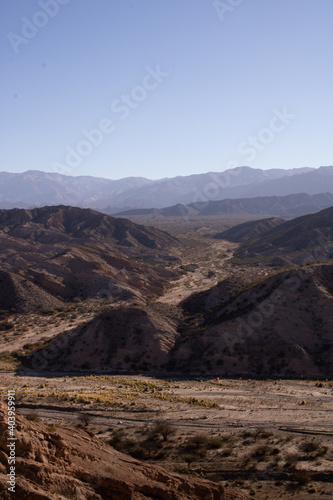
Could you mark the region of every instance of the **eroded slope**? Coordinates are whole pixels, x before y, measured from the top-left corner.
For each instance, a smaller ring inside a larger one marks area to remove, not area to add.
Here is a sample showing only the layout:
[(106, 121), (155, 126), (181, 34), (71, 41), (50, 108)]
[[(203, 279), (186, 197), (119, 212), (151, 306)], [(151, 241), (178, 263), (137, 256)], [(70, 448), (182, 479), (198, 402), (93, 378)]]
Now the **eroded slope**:
[[(118, 452), (95, 437), (81, 430), (71, 427), (58, 429), (52, 433), (43, 425), (30, 422), (17, 413), (16, 420), (16, 492), (17, 498), (34, 500), (57, 500), (61, 498), (73, 498), (95, 500), (141, 500), (154, 498), (162, 500), (168, 498), (175, 500), (198, 499), (241, 500), (249, 497), (234, 490), (226, 491), (222, 486), (206, 481), (183, 477), (154, 466), (146, 465), (128, 456)], [(14, 497), (7, 490), (7, 482), (8, 452), (6, 406), (0, 402), (0, 482), (3, 491), (2, 498), (6, 500)]]

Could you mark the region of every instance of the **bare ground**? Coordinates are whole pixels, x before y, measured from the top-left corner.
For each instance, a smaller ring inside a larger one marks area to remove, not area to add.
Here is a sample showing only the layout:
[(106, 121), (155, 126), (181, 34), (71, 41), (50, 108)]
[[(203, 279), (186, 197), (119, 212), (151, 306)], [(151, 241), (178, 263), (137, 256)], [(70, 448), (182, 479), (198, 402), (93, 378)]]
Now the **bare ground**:
[[(15, 374), (12, 360), (6, 361), (6, 355), (0, 363), (0, 389), (4, 400), (9, 387), (15, 389), (20, 412), (25, 415), (37, 413), (42, 422), (50, 426), (77, 425), (79, 413), (90, 414), (89, 429), (104, 440), (112, 439), (117, 431), (124, 431), (120, 445), (126, 452), (126, 440), (142, 441), (154, 422), (162, 420), (172, 425), (177, 432), (163, 444), (164, 456), (157, 458), (153, 456), (142, 458), (173, 470), (189, 473), (231, 485), (239, 485), (244, 491), (259, 499), (294, 498), (333, 498), (332, 437), (333, 385), (331, 381), (218, 379), (210, 380), (165, 380), (139, 376), (69, 375), (51, 373)], [(160, 302), (176, 304), (194, 292), (207, 289), (229, 276), (246, 275), (250, 278), (268, 274), (267, 268), (233, 268), (228, 262), (237, 245), (203, 236), (212, 230), (196, 222), (193, 228), (184, 232), (180, 226), (174, 232), (185, 245), (178, 255), (182, 261), (174, 264), (182, 273), (180, 279), (172, 283)], [(27, 343), (33, 344), (91, 319), (94, 315), (110, 305), (103, 302), (75, 303), (62, 313), (43, 315), (11, 315), (12, 329), (1, 334), (0, 353), (17, 350)], [(187, 463), (182, 452), (187, 438), (202, 434), (221, 439), (220, 448), (209, 450), (202, 458), (199, 452), (193, 462)], [(302, 445), (314, 440), (316, 451), (302, 452)], [(266, 451), (257, 451), (257, 447), (266, 447)]]
[[(90, 415), (89, 429), (106, 441), (123, 431), (121, 451), (126, 451), (127, 440), (142, 441), (154, 422), (165, 421), (177, 431), (163, 446), (162, 457), (146, 456), (141, 458), (179, 472), (184, 472), (233, 485), (239, 484), (245, 493), (255, 492), (255, 498), (263, 498), (332, 498), (333, 428), (332, 424), (333, 398), (333, 382), (282, 380), (269, 380), (265, 381), (233, 379), (189, 380), (169, 380), (137, 376), (109, 376), (105, 375), (73, 376), (42, 374), (38, 376), (17, 375), (3, 372), (0, 379), (2, 396), (6, 395), (8, 388), (15, 388), (21, 413), (27, 415), (36, 413), (44, 423), (52, 426), (77, 425), (79, 415), (83, 413)], [(188, 466), (182, 452), (187, 438), (200, 434), (222, 440), (217, 449), (211, 450), (202, 458), (199, 453)], [(297, 475), (300, 471), (309, 473), (304, 480), (306, 484), (298, 484)], [(310, 442), (314, 443), (315, 451), (305, 453), (301, 447)]]

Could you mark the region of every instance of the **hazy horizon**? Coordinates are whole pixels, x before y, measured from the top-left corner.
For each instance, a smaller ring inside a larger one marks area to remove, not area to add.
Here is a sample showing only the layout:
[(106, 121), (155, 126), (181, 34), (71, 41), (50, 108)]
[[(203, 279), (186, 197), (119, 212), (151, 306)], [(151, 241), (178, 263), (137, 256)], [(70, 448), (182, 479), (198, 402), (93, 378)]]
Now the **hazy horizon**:
[[(0, 174), (23, 174), (29, 172), (40, 172), (48, 174), (59, 174), (64, 175), (70, 177), (77, 177), (86, 176), (100, 178), (108, 180), (119, 180), (128, 178), (133, 177), (144, 178), (148, 180), (161, 180), (170, 178), (171, 179), (177, 177), (186, 177), (194, 175), (202, 175), (220, 173), (226, 172), (228, 169), (223, 170), (219, 171), (213, 171), (199, 172), (191, 174), (180, 175), (159, 177), (155, 178), (142, 176), (138, 173), (138, 175), (128, 176), (116, 178), (106, 177), (98, 175), (88, 174), (75, 174), (75, 172), (71, 173), (59, 172), (36, 169), (30, 169), (18, 172), (1, 171), (0, 170)], [(250, 167), (246, 165), (241, 165), (238, 167), (234, 167), (234, 169), (247, 169), (267, 171), (274, 170), (297, 170), (312, 169), (316, 170), (320, 168), (328, 168), (332, 165), (322, 165), (318, 167), (304, 166), (306, 167), (297, 167), (289, 169), (287, 168), (271, 168), (263, 169), (254, 167)]]

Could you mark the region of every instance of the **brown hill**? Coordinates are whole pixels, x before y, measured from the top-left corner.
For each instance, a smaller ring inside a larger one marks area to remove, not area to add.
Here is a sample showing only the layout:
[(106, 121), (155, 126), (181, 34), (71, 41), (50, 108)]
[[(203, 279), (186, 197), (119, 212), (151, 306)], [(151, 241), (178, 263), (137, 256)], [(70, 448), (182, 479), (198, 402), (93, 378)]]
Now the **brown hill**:
[(150, 307), (147, 311), (137, 307), (121, 307), (97, 316), (90, 322), (72, 331), (59, 335), (48, 346), (32, 355), (29, 362), (31, 367), (65, 370), (80, 369), (134, 371), (162, 371), (169, 359), (169, 355), (179, 335), (177, 328), (179, 320), (154, 312)]
[(150, 499), (163, 500), (167, 499), (186, 500), (190, 498), (194, 500), (208, 499), (225, 500), (245, 500), (250, 497), (236, 490), (226, 490), (220, 485), (203, 480), (194, 479), (169, 472), (161, 468), (144, 464), (115, 450), (98, 439), (82, 430), (69, 427), (59, 429), (55, 432), (50, 432), (43, 424), (30, 422), (18, 414), (16, 415), (15, 442), (16, 459), (15, 468), (15, 494), (8, 491), (8, 460), (9, 456), (7, 410), (6, 404), (0, 403), (0, 483), (2, 487), (1, 499), (8, 500), (14, 497), (24, 500), (57, 500), (61, 498), (71, 498), (95, 500), (139, 500)]
[(263, 235), (245, 242), (236, 253), (237, 256), (244, 258), (262, 257), (264, 261), (276, 263), (276, 257), (281, 257), (297, 264), (301, 264), (312, 261), (324, 259), (333, 258), (333, 206), (317, 213), (303, 216), (283, 223), (264, 233)]
[(176, 278), (176, 274), (163, 268), (165, 262), (176, 259), (168, 254), (167, 248), (178, 243), (176, 239), (165, 232), (139, 225), (125, 219), (118, 219), (86, 209), (62, 207), (45, 207), (32, 210), (21, 210), (17, 209), (0, 211), (0, 229), (1, 269), (7, 273), (11, 273), (10, 285), (12, 292), (12, 299), (0, 292), (0, 309), (17, 308), (15, 297), (20, 296), (20, 308), (28, 311), (32, 303), (28, 297), (34, 294), (34, 304), (43, 308), (48, 300), (51, 307), (59, 307), (57, 301), (70, 300), (76, 297), (85, 298), (105, 298), (112, 301), (121, 300), (136, 299), (144, 303), (147, 298), (161, 294), (166, 283), (171, 279)]
[(142, 246), (150, 248), (162, 248), (171, 244), (175, 244), (177, 240), (166, 232), (136, 224), (126, 219), (120, 219), (88, 209), (68, 206), (40, 207), (32, 210), (17, 209), (7, 210), (0, 210), (0, 230), (11, 236), (47, 244), (54, 242), (68, 241), (74, 238), (116, 243), (117, 245), (132, 246)]
[(145, 310), (138, 308), (122, 308), (102, 314), (87, 324), (53, 339), (49, 345), (34, 353), (30, 359), (30, 366), (56, 370), (85, 369), (113, 370), (154, 373), (159, 372), (172, 372), (186, 374), (197, 374), (269, 376), (333, 376), (333, 265), (314, 265), (277, 274), (255, 284), (240, 280), (227, 279), (209, 290), (191, 296), (182, 303), (183, 312), (171, 309), (155, 311), (152, 305)]
[(12, 273), (0, 271), (0, 299), (1, 309), (8, 310), (15, 310), (21, 313), (28, 311), (32, 311), (36, 312), (42, 310), (58, 308), (62, 307), (62, 302), (55, 297), (40, 288), (28, 280), (18, 275)]
[(221, 373), (227, 375), (244, 374), (266, 376), (331, 376), (333, 372), (333, 265), (314, 265), (277, 274), (253, 285), (237, 283), (228, 280), (205, 292), (192, 296), (184, 302), (183, 306), (189, 317), (170, 359), (171, 367), (195, 372), (198, 366), (210, 373)]
[(259, 236), (273, 228), (278, 226), (284, 222), (282, 218), (272, 217), (274, 218), (261, 219), (259, 220), (246, 222), (235, 226), (225, 231), (218, 233), (214, 236), (217, 239), (226, 239), (226, 240), (239, 243), (239, 242), (243, 242), (253, 238)]

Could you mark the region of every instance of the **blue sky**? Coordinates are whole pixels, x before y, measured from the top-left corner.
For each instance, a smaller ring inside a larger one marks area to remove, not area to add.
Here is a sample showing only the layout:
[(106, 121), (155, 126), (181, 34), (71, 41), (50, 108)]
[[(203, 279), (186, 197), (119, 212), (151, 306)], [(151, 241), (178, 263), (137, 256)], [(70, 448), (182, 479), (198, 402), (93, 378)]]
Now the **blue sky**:
[(115, 179), (130, 176), (141, 176), (153, 179), (222, 170), (239, 165), (246, 165), (256, 168), (294, 168), (310, 166), (332, 165), (333, 89), (333, 2), (328, 0), (122, 0), (16, 0), (1, 3), (0, 37), (2, 75), (1, 84), (1, 171), (22, 172), (31, 169), (75, 175), (91, 175)]

